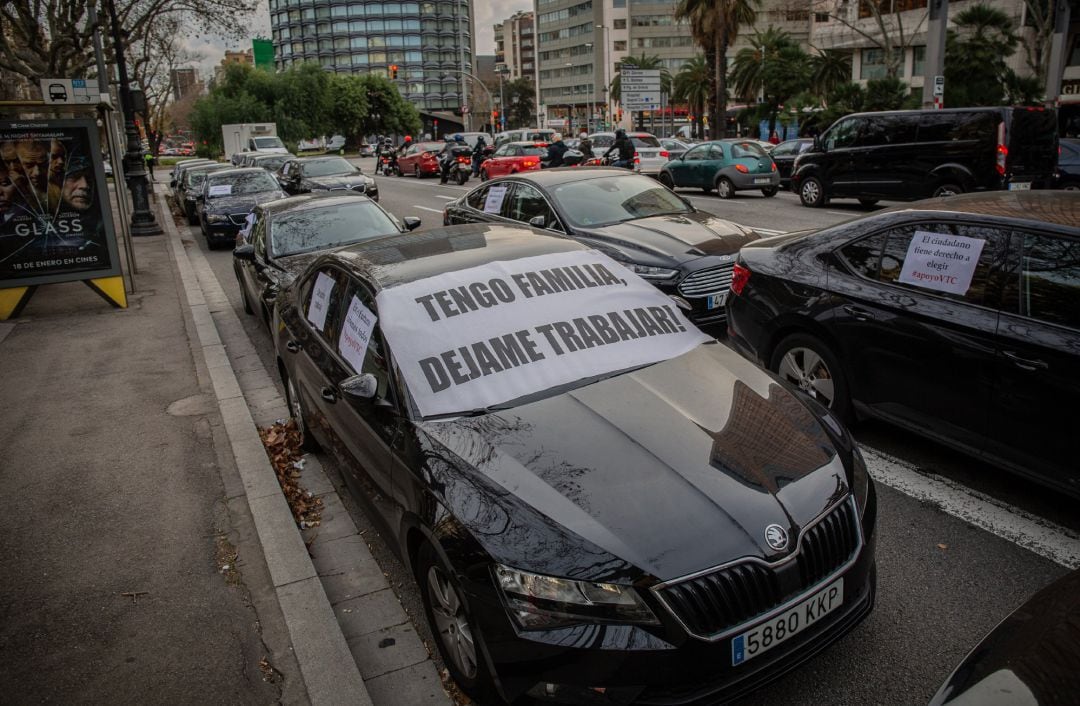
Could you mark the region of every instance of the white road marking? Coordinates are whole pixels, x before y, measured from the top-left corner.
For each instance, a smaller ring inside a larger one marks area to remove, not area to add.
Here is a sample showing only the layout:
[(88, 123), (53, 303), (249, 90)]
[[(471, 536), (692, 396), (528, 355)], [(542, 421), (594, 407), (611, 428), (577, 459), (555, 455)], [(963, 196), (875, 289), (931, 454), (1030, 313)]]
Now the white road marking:
[(862, 451), (871, 475), (875, 480), (918, 500), (935, 504), (943, 511), (973, 525), (1070, 569), (1080, 568), (1080, 535), (1070, 530), (1038, 517), (948, 479), (919, 472), (915, 466), (886, 454), (863, 446)]
[(443, 195), (436, 194), (435, 197), (436, 198), (447, 200), (455, 200), (455, 197)]
[(414, 205), (411, 207), (423, 210), (442, 214), (443, 212), (442, 210), (430, 208), (424, 206)]
[(858, 214), (847, 212), (825, 211), (825, 213), (843, 216), (852, 217)]

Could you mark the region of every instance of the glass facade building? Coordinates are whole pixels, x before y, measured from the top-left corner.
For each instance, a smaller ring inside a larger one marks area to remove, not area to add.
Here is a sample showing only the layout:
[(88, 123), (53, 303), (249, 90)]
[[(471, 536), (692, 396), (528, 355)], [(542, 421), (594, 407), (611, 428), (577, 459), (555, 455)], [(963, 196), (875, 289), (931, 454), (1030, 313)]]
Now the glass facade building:
[(462, 63), (466, 73), (473, 73), (474, 43), (470, 0), (423, 0), (396, 2), (365, 2), (361, 0), (269, 0), (272, 33), (277, 69), (283, 69), (295, 63), (318, 62), (327, 70), (340, 73), (390, 75), (390, 65), (398, 66), (396, 82), (401, 93), (423, 111), (451, 111), (462, 106)]

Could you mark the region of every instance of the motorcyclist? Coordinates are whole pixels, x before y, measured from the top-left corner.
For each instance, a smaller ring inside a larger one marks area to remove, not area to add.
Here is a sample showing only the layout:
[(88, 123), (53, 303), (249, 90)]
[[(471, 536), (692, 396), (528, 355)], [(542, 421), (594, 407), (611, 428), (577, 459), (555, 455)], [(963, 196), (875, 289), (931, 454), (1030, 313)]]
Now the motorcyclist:
[(564, 143), (562, 133), (555, 133), (552, 140), (547, 149), (547, 158), (546, 167), (551, 168), (563, 166), (563, 157), (569, 147)]
[(398, 154), (404, 154), (412, 144), (412, 140), (411, 136), (407, 135), (404, 138), (402, 143), (398, 149)]
[(613, 162), (612, 166), (630, 169), (633, 169), (633, 159), (636, 154), (636, 150), (632, 142), (623, 129), (617, 129), (615, 136), (615, 141), (609, 149), (604, 153), (603, 158), (607, 159), (613, 152), (618, 151), (618, 158)]
[(386, 158), (390, 166), (393, 167), (397, 165), (397, 156), (398, 152), (394, 147), (392, 138), (386, 137), (382, 142), (379, 153), (380, 158)]
[(578, 150), (582, 152), (586, 160), (594, 158), (592, 140), (583, 132), (578, 145)]
[(483, 135), (479, 135), (473, 149), (472, 170), (473, 176), (478, 176), (482, 162), (486, 159), (490, 150), (485, 140)]
[(441, 182), (445, 183), (449, 177), (449, 170), (451, 165), (458, 156), (471, 153), (469, 146), (464, 140), (462, 134), (456, 134), (447, 139), (439, 158)]

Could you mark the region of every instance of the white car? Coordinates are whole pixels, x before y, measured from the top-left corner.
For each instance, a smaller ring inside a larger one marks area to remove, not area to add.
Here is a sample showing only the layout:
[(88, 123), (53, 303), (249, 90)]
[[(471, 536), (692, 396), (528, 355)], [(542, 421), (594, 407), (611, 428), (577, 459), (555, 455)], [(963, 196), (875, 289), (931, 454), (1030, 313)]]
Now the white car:
[[(656, 176), (660, 173), (661, 167), (669, 161), (670, 153), (661, 144), (657, 137), (649, 133), (628, 131), (627, 135), (635, 147), (639, 162), (637, 170), (646, 175)], [(594, 155), (598, 157), (602, 156), (615, 142), (615, 132), (599, 132), (588, 136), (592, 142)]]

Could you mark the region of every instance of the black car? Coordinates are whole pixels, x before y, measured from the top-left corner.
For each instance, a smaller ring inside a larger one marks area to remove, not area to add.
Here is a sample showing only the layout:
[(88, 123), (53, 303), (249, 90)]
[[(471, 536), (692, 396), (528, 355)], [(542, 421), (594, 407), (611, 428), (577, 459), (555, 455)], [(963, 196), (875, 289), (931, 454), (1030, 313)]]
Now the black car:
[(875, 492), (853, 439), (825, 409), (788, 389), (694, 327), (663, 294), (611, 259), (567, 238), (538, 237), (527, 229), (486, 223), (376, 239), (320, 256), (275, 302), (274, 341), (289, 405), (303, 437), (340, 457), (348, 483), (392, 548), (414, 572), (438, 648), (457, 685), (487, 705), (491, 691), (510, 701), (526, 694), (547, 701), (606, 704), (715, 702), (750, 691), (818, 653), (857, 625), (874, 606)]
[(289, 154), (274, 153), (270, 154), (257, 154), (247, 157), (250, 166), (263, 168), (273, 173), (277, 173), (284, 164), (291, 159), (295, 159), (295, 155)]
[(376, 202), (379, 198), (378, 189), (374, 179), (363, 174), (361, 170), (340, 156), (320, 156), (316, 157), (294, 158), (287, 161), (279, 168), (278, 178), (284, 190), (293, 195), (314, 191), (349, 190), (364, 194)]
[(485, 183), (459, 199), (448, 203), (444, 210), (444, 225), (481, 222), (529, 225), (553, 234), (567, 235), (618, 260), (665, 293), (679, 298), (695, 323), (703, 324), (722, 320), (735, 255), (741, 246), (760, 237), (753, 231), (700, 210), (653, 179), (618, 169), (574, 167), (523, 173)]
[(819, 231), (777, 237), (744, 247), (736, 264), (728, 307), (729, 340), (749, 357), (798, 386), (841, 417), (866, 416), (881, 418), (1074, 495), (1080, 495), (1080, 472), (1073, 441), (1080, 419), (1073, 401), (1080, 393), (1080, 194), (1044, 191), (971, 194), (895, 208)]
[(838, 120), (815, 140), (814, 146), (797, 158), (790, 184), (805, 206), (822, 207), (832, 198), (855, 198), (865, 205), (872, 205), (880, 199), (906, 201), (983, 190), (1024, 190), (1049, 188), (1058, 152), (1056, 111), (1039, 108), (988, 107), (921, 111), (897, 111), (853, 114)]
[[(175, 165), (170, 180), (170, 187), (173, 191), (174, 198), (179, 204), (181, 196), (179, 189), (182, 183), (184, 172), (189, 169), (199, 166), (219, 164), (213, 160), (199, 158), (183, 160)], [(226, 163), (225, 166), (230, 166)]]
[(1074, 571), (1039, 592), (1005, 619), (976, 646), (946, 681), (930, 702), (930, 706), (981, 704), (1008, 704), (1018, 706), (1045, 706), (1075, 704), (1080, 696), (1080, 571)]
[(246, 314), (258, 313), (269, 327), (272, 303), (281, 288), (288, 284), (310, 261), (314, 253), (376, 237), (410, 231), (422, 225), (419, 218), (407, 217), (402, 225), (374, 201), (353, 192), (321, 192), (267, 202), (253, 208), (254, 220), (247, 242), (234, 249), (234, 268)]
[(797, 157), (811, 148), (815, 142), (812, 138), (800, 138), (782, 142), (774, 147), (769, 153), (775, 163), (780, 176), (780, 188), (789, 189), (791, 185), (791, 176)]
[(272, 175), (263, 168), (234, 168), (209, 173), (205, 179), (197, 207), (202, 234), (211, 248), (221, 245), (232, 247), (236, 242), (237, 233), (246, 225), (248, 215), (257, 204), (281, 198), (286, 196)]
[(1059, 141), (1060, 150), (1052, 188), (1073, 191), (1080, 191), (1080, 139), (1064, 138)]
[(177, 202), (182, 209), (190, 225), (197, 225), (199, 221), (197, 208), (198, 199), (202, 192), (202, 185), (208, 173), (233, 168), (229, 165), (222, 163), (208, 163), (208, 164), (192, 166), (181, 173), (181, 178), (176, 189), (178, 195)]

